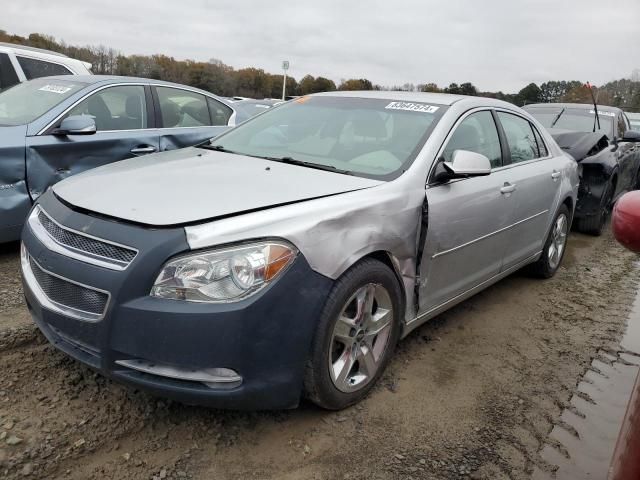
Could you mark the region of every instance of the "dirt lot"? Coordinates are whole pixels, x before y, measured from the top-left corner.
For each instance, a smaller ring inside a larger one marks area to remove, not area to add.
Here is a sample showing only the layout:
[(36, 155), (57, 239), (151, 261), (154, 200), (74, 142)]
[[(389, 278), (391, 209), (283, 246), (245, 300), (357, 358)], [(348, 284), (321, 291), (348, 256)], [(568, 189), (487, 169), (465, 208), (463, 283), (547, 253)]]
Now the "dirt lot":
[(456, 478), (527, 479), (535, 467), (553, 473), (553, 465), (546, 464), (538, 454), (580, 379), (594, 357), (616, 351), (637, 284), (636, 257), (617, 246), (610, 236), (595, 238), (572, 234), (564, 265), (554, 279), (542, 282), (517, 273), (417, 330), (400, 344), (397, 354), (382, 382), (362, 404), (340, 413), (325, 412), (305, 403), (297, 411), (245, 413), (218, 411), (176, 404), (119, 386), (53, 350), (31, 324), (22, 303), (18, 275), (18, 253), (15, 245), (0, 252), (0, 478), (136, 479), (192, 478), (197, 479), (321, 479)]

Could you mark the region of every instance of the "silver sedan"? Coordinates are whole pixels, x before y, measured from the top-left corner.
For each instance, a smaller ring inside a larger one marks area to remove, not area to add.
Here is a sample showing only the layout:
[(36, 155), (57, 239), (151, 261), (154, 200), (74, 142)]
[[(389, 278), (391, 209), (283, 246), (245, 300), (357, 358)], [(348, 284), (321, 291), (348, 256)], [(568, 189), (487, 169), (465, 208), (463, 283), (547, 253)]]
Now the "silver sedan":
[(537, 120), (511, 104), (486, 98), (399, 92), (345, 92), (305, 96), (262, 114), (201, 146), (137, 158), (98, 168), (60, 182), (38, 200), (23, 231), (22, 263), (27, 301), (37, 324), (57, 347), (115, 379), (187, 402), (230, 408), (293, 408), (303, 396), (328, 409), (341, 409), (362, 399), (380, 377), (399, 339), (432, 317), (523, 267), (544, 279), (553, 276), (561, 264), (576, 202), (578, 178), (576, 161), (565, 155)]

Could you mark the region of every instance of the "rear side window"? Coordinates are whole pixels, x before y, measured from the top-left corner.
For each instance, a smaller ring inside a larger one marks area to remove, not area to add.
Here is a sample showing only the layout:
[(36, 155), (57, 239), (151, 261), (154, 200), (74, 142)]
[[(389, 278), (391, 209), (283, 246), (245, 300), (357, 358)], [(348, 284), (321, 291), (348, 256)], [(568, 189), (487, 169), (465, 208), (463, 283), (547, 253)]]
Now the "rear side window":
[(19, 83), (19, 79), (11, 62), (8, 55), (4, 53), (0, 53), (0, 91)]
[(126, 86), (116, 86), (103, 89), (93, 94), (71, 109), (65, 117), (76, 115), (89, 115), (94, 117), (97, 131), (142, 129), (148, 127), (148, 123), (144, 87), (139, 85), (128, 85)]
[(529, 121), (519, 116), (503, 112), (498, 112), (497, 114), (506, 136), (509, 150), (511, 155), (511, 162), (516, 163), (531, 160), (539, 157), (538, 147), (532, 126)]
[(549, 155), (548, 150), (539, 132), (535, 127), (536, 126), (532, 126), (532, 127), (538, 148), (539, 153), (539, 157), (545, 157)]
[(502, 158), (499, 138), (497, 130), (492, 114), (488, 111), (481, 111), (470, 115), (461, 122), (457, 127), (444, 150), (443, 155), (445, 161), (450, 162), (455, 150), (465, 150), (470, 151), (484, 155), (489, 158), (492, 168), (496, 168), (502, 166)]
[(207, 126), (212, 125), (206, 98), (204, 95), (184, 90), (167, 87), (156, 87), (159, 101), (163, 127), (171, 128)]
[(16, 56), (21, 67), (27, 79), (29, 80), (42, 77), (60, 75), (70, 75), (73, 73), (65, 67), (59, 64), (20, 56)]
[(233, 112), (231, 108), (207, 96), (207, 100), (212, 121), (212, 125), (217, 126), (224, 126), (228, 125), (229, 120)]

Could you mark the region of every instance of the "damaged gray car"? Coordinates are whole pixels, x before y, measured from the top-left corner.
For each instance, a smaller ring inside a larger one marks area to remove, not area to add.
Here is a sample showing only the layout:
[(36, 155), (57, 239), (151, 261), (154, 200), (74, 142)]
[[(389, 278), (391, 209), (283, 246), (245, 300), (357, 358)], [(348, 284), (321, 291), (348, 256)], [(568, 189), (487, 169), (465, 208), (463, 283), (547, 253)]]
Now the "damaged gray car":
[(64, 180), (38, 198), (22, 234), (21, 260), (25, 295), (33, 318), (46, 337), (62, 351), (118, 381), (188, 403), (236, 409), (294, 408), (304, 396), (326, 409), (341, 409), (360, 400), (372, 388), (390, 360), (398, 340), (429, 319), (526, 265), (536, 276), (551, 277), (561, 264), (577, 197), (577, 165), (532, 117), (511, 104), (485, 98), (399, 92), (345, 92), (304, 96), (258, 116), (203, 145), (107, 165)]
[(223, 100), (207, 92), (181, 85), (153, 80), (124, 77), (83, 75), (73, 76), (66, 75), (36, 79), (22, 83), (0, 93), (0, 243), (17, 240), (29, 210), (35, 200), (50, 186), (62, 179), (88, 169), (127, 158), (194, 145), (215, 136), (248, 117), (243, 112), (238, 113)]

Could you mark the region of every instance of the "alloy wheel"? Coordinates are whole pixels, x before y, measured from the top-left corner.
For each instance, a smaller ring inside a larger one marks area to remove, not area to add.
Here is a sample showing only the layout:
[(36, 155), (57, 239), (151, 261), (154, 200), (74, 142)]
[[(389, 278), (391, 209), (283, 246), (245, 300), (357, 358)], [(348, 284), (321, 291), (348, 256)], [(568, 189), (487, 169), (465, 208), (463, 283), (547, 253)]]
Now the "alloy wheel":
[(554, 224), (551, 235), (552, 235), (551, 242), (548, 251), (549, 266), (554, 270), (558, 267), (564, 251), (566, 244), (568, 228), (568, 221), (565, 214), (560, 214), (557, 218)]
[(384, 358), (393, 324), (394, 314), (391, 298), (389, 293), (382, 285), (370, 283), (360, 288), (351, 296), (342, 309), (335, 324), (332, 335), (329, 359), (329, 365), (330, 375), (334, 385), (339, 390), (346, 393), (357, 391), (369, 383), (375, 376)]

